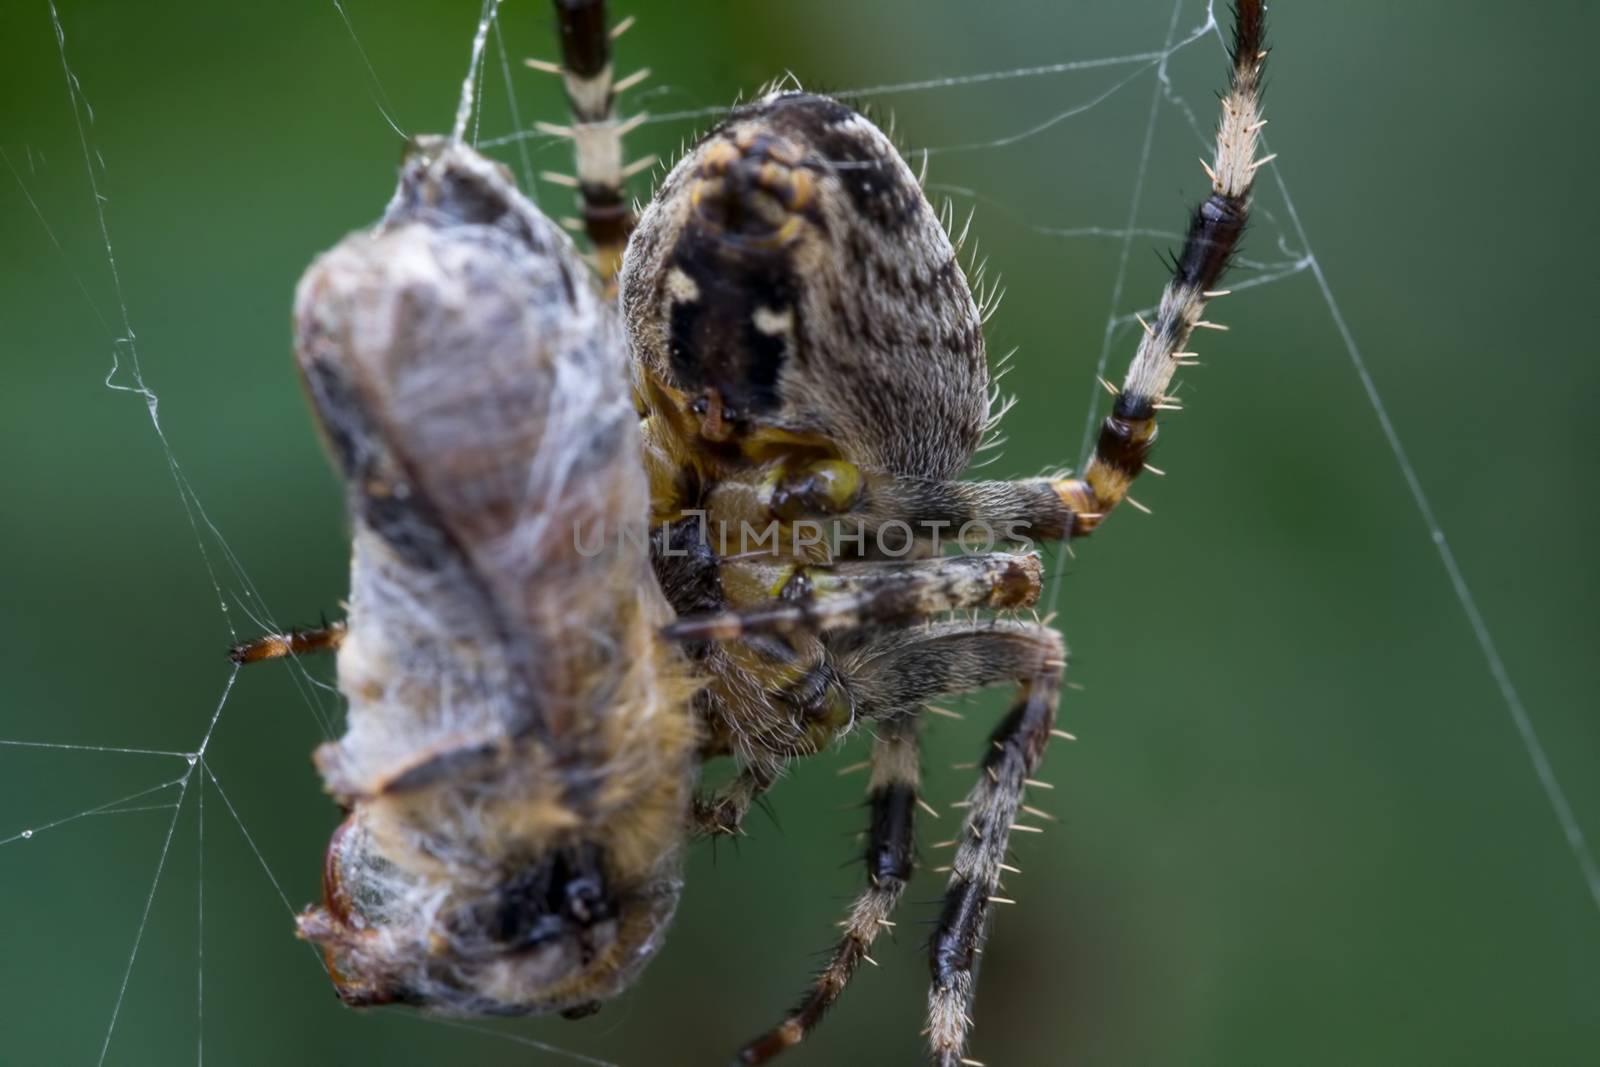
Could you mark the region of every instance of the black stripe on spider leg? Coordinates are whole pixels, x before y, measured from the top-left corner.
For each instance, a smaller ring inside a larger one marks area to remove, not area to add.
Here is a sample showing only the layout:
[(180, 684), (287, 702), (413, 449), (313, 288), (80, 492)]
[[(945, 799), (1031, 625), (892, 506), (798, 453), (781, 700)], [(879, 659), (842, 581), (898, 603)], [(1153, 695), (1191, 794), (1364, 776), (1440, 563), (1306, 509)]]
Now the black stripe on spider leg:
[(1261, 0), (1241, 0), (1233, 5), (1234, 25), (1233, 41), (1230, 52), (1235, 68), (1253, 66), (1254, 76), (1258, 79), (1262, 63), (1252, 58), (1264, 49), (1265, 27), (1265, 3)]
[(603, 72), (610, 62), (610, 36), (605, 0), (555, 0), (559, 27), (564, 70), (577, 78), (590, 79)]
[(1201, 291), (1212, 289), (1228, 266), (1247, 221), (1247, 194), (1235, 196), (1214, 192), (1198, 206), (1191, 220), (1181, 257), (1174, 272), (1173, 284)]
[(653, 163), (654, 156), (624, 164), (622, 138), (642, 120), (642, 114), (622, 123), (615, 118), (616, 93), (639, 83), (649, 72), (641, 71), (619, 80), (614, 77), (611, 42), (631, 23), (631, 18), (611, 29), (605, 0), (553, 0), (560, 31), (561, 66), (529, 59), (534, 69), (560, 73), (573, 123), (567, 127), (546, 123), (535, 124), (545, 132), (573, 140), (575, 176), (545, 174), (546, 179), (577, 188), (582, 226), (593, 248), (596, 268), (608, 283), (616, 273), (626, 241), (635, 221), (625, 194), (626, 178)]
[(744, 1065), (762, 1064), (803, 1040), (835, 1003), (863, 961), (872, 962), (869, 952), (876, 937), (885, 929), (911, 875), (914, 859), (914, 822), (918, 785), (917, 720), (909, 715), (883, 724), (872, 754), (873, 779), (868, 794), (872, 817), (864, 858), (869, 884), (857, 899), (843, 923), (844, 931), (828, 960), (798, 1004), (780, 1024), (741, 1048), (734, 1063)]
[(1145, 461), (1155, 442), (1157, 430), (1154, 420), (1154, 400), (1149, 397), (1123, 391), (1117, 397), (1112, 413), (1103, 421), (1096, 445), (1095, 456), (1096, 460), (1119, 472), (1130, 480), (1141, 473)]
[[(1196, 328), (1223, 328), (1202, 318), (1208, 301), (1220, 293), (1215, 288), (1228, 267), (1247, 224), (1250, 193), (1256, 171), (1273, 157), (1255, 158), (1261, 128), (1259, 82), (1263, 61), (1264, 5), (1258, 0), (1239, 0), (1229, 90), (1223, 95), (1212, 160), (1201, 163), (1211, 181), (1211, 192), (1192, 215), (1183, 248), (1173, 261), (1173, 272), (1151, 323), (1139, 320), (1144, 332), (1120, 390), (1106, 382), (1117, 398), (1113, 412), (1105, 419), (1084, 479), (1063, 481), (1057, 489), (1063, 500), (1078, 516), (1071, 533), (1076, 536), (1092, 532), (1106, 514), (1125, 500), (1132, 481), (1146, 468), (1146, 460), (1156, 437), (1156, 411), (1179, 408), (1168, 390), (1175, 372), (1194, 355), (1183, 350)], [(1148, 511), (1135, 500), (1129, 504)]]
[(909, 880), (912, 874), (914, 842), (913, 833), (914, 811), (917, 801), (917, 790), (915, 784), (893, 783), (873, 789), (869, 794), (872, 821), (865, 858), (870, 880), (875, 886), (884, 887), (891, 882), (903, 884)]
[(597, 247), (619, 247), (625, 245), (634, 223), (633, 213), (620, 187), (602, 182), (579, 182), (580, 211), (586, 234)]
[(991, 736), (978, 784), (969, 797), (969, 808), (940, 919), (930, 945), (929, 1040), (935, 1062), (942, 1067), (955, 1067), (963, 1062), (974, 990), (976, 959), (981, 947), (989, 905), (1002, 899), (996, 896), (1010, 835), (1029, 779), (1048, 745), (1059, 698), (1061, 671), (1056, 668), (1043, 671), (1024, 683), (1012, 710)]

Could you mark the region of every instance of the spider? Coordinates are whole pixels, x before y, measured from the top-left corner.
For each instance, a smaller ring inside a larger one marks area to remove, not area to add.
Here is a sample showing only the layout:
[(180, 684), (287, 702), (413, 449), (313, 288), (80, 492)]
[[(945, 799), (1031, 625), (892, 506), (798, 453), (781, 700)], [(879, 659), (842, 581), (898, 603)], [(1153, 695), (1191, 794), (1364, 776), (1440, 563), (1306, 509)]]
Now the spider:
[[(336, 648), (349, 732), (316, 753), (326, 783), (350, 814), (329, 845), (322, 905), (301, 916), (300, 933), (323, 948), (336, 988), (352, 1004), (404, 1002), (451, 1013), (588, 1013), (629, 984), (658, 946), (678, 897), (680, 848), (689, 837), (731, 834), (789, 764), (864, 726), (872, 732), (865, 882), (828, 960), (793, 1011), (739, 1051), (739, 1063), (760, 1064), (803, 1040), (842, 993), (892, 917), (913, 869), (921, 722), (936, 697), (1009, 683), (1017, 694), (977, 763), (930, 952), (928, 1050), (938, 1067), (977, 1063), (967, 1055), (978, 958), (1014, 831), (1030, 829), (1026, 796), (1053, 734), (1067, 652), (1049, 623), (1020, 616), (1041, 594), (1037, 541), (1066, 541), (1095, 531), (1147, 465), (1170, 382), (1212, 298), (1245, 227), (1257, 157), (1265, 4), (1240, 0), (1208, 196), (1196, 210), (1154, 319), (1146, 328), (1083, 477), (958, 481), (995, 419), (979, 307), (948, 232), (893, 142), (864, 116), (829, 96), (782, 88), (734, 110), (675, 164), (638, 217), (626, 206), (625, 181), (653, 160), (625, 166), (615, 94), (643, 75), (615, 80), (604, 0), (555, 0), (563, 60), (529, 65), (561, 75), (574, 122), (545, 129), (575, 142), (577, 202), (595, 282), (567, 239), (518, 193), (510, 174), (452, 137), (416, 140), (384, 220), (314, 263), (296, 294), (297, 357), (310, 398), (346, 484), (355, 533), (347, 622), (258, 640), (232, 650), (241, 663)], [(721, 789), (694, 795), (701, 768), (729, 756), (737, 770)], [(947, 530), (964, 543), (975, 529), (990, 541), (984, 552), (944, 553)], [(610, 522), (618, 536), (585, 544), (565, 530)]]

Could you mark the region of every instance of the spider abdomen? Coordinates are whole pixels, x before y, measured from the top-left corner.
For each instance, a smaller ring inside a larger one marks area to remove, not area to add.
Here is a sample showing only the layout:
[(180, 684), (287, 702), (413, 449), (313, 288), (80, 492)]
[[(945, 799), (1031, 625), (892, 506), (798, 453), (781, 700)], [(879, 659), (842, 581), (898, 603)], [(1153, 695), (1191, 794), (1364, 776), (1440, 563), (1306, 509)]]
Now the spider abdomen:
[(983, 432), (988, 409), (986, 360), (980, 313), (950, 239), (892, 141), (867, 119), (835, 99), (801, 92), (778, 92), (734, 112), (672, 169), (634, 234), (621, 274), (621, 293), (636, 359), (653, 384), (677, 399), (699, 425), (692, 449), (750, 442), (745, 455), (755, 459), (773, 438), (808, 439), (866, 469), (950, 478), (965, 467)]

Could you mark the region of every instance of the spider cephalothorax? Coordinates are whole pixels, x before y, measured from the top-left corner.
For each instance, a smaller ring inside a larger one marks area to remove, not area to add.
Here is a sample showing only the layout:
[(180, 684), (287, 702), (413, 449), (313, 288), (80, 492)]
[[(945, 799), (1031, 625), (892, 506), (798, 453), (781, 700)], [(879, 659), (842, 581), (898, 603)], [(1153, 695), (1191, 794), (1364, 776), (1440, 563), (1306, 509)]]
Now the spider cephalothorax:
[[(893, 143), (865, 117), (830, 97), (783, 90), (735, 110), (672, 167), (636, 224), (625, 204), (621, 141), (634, 122), (615, 118), (611, 44), (602, 0), (556, 0), (564, 62), (529, 64), (562, 73), (575, 123), (550, 130), (575, 141), (580, 212), (600, 281), (581, 277), (579, 256), (496, 166), (453, 139), (418, 144), (384, 221), (320, 259), (300, 287), (297, 348), (308, 389), (348, 487), (355, 545), (348, 623), (264, 639), (234, 650), (245, 661), (340, 645), (339, 679), (351, 705), (348, 734), (318, 752), (318, 767), (352, 814), (329, 847), (325, 902), (302, 918), (302, 932), (325, 948), (336, 986), (352, 1002), (404, 1001), (447, 1012), (586, 1012), (628, 984), (656, 946), (676, 900), (679, 846), (688, 835), (731, 833), (786, 766), (863, 723), (873, 732), (865, 886), (824, 969), (789, 1016), (739, 1053), (756, 1064), (801, 1041), (841, 993), (891, 917), (913, 869), (920, 722), (935, 697), (1008, 683), (1016, 699), (988, 740), (954, 845), (945, 900), (931, 943), (928, 1044), (939, 1067), (966, 1063), (977, 957), (1020, 819), (1054, 726), (1066, 650), (1048, 624), (1015, 616), (1039, 598), (1041, 564), (1030, 543), (1091, 533), (1145, 468), (1168, 387), (1246, 224), (1258, 136), (1264, 4), (1240, 0), (1211, 182), (1082, 478), (958, 481), (993, 419), (980, 309), (946, 229)], [(701, 766), (729, 755), (739, 770), (721, 790), (691, 796)], [(976, 530), (983, 551), (947, 554)]]

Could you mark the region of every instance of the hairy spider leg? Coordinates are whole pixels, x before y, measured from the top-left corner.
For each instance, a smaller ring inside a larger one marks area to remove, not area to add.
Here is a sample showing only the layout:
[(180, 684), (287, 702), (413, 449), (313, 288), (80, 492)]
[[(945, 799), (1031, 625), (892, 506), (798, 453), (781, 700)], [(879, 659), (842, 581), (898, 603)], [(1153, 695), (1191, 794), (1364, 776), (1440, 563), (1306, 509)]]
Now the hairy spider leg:
[(698, 836), (729, 835), (742, 834), (742, 823), (749, 810), (777, 782), (784, 764), (783, 760), (755, 760), (745, 764), (731, 780), (708, 796), (696, 798), (691, 815), (691, 830)]
[(605, 0), (553, 0), (559, 27), (562, 61), (559, 65), (536, 59), (524, 60), (529, 67), (561, 76), (573, 122), (567, 126), (539, 121), (536, 126), (541, 132), (570, 139), (574, 146), (576, 175), (545, 172), (543, 178), (576, 189), (580, 220), (563, 220), (571, 228), (583, 230), (591, 243), (596, 271), (608, 286), (615, 277), (636, 218), (626, 195), (627, 179), (657, 162), (653, 155), (624, 164), (623, 138), (648, 118), (644, 111), (619, 121), (615, 108), (616, 95), (644, 81), (651, 72), (645, 67), (619, 80), (613, 77), (612, 43), (634, 24), (632, 16), (610, 26)]
[(965, 801), (967, 816), (958, 837), (943, 909), (930, 948), (931, 983), (928, 998), (928, 1043), (936, 1067), (957, 1067), (968, 1062), (965, 1053), (971, 1027), (977, 962), (985, 936), (985, 922), (992, 905), (1014, 902), (998, 894), (1011, 834), (1017, 830), (1039, 831), (1039, 827), (1017, 823), (1025, 792), (1052, 736), (1064, 667), (1064, 649), (1056, 632), (1041, 626), (1035, 632), (1043, 654), (1038, 671), (1024, 678), (1011, 711), (993, 733), (976, 783)]
[(1148, 511), (1127, 495), (1131, 483), (1145, 470), (1155, 470), (1146, 461), (1155, 441), (1157, 412), (1181, 409), (1168, 387), (1179, 366), (1193, 365), (1195, 353), (1186, 350), (1195, 329), (1227, 329), (1203, 317), (1209, 301), (1227, 293), (1217, 288), (1246, 228), (1255, 173), (1275, 156), (1255, 157), (1263, 125), (1260, 91), (1264, 64), (1264, 4), (1259, 0), (1240, 0), (1237, 6), (1229, 90), (1221, 97), (1221, 114), (1212, 163), (1201, 162), (1212, 182), (1212, 192), (1197, 208), (1152, 322), (1141, 322), (1144, 332), (1121, 387), (1103, 383), (1115, 397), (1113, 409), (1103, 422), (1084, 477), (965, 482), (914, 478), (862, 470), (860, 494), (844, 509), (818, 509), (876, 530), (891, 522), (909, 524), (920, 536), (929, 528), (955, 531), (972, 522), (1000, 540), (1059, 540), (1089, 535), (1122, 501)]
[[(1010, 610), (1035, 604), (1041, 591), (1041, 568), (1038, 556), (996, 553), (896, 562), (875, 561), (795, 568), (777, 599), (753, 607), (684, 617), (664, 628), (664, 637), (686, 642), (735, 642), (775, 636), (861, 630), (865, 627), (930, 619), (948, 612), (976, 610)], [(691, 828), (699, 835), (729, 835), (741, 833), (741, 824), (750, 807), (776, 783), (791, 753), (747, 754), (737, 776), (709, 796), (696, 801)], [(882, 709), (868, 706), (863, 714), (875, 720), (884, 718)]]
[(900, 561), (869, 561), (797, 568), (774, 600), (756, 606), (682, 618), (663, 628), (666, 638), (687, 641), (730, 641), (757, 634), (815, 633), (928, 618), (950, 611), (977, 609), (1006, 610), (1029, 606), (1037, 600), (1041, 585), (1041, 565), (1037, 555), (987, 554)]
[(865, 859), (869, 883), (844, 920), (844, 931), (827, 963), (799, 1003), (776, 1027), (747, 1044), (737, 1056), (740, 1064), (761, 1064), (805, 1038), (841, 994), (891, 915), (912, 870), (912, 809), (920, 804), (914, 727), (934, 696), (968, 693), (1006, 682), (1020, 685), (1014, 708), (992, 736), (983, 771), (965, 803), (967, 814), (958, 838), (945, 844), (957, 847), (943, 913), (930, 947), (932, 978), (929, 996), (929, 1046), (940, 1067), (959, 1063), (969, 1027), (975, 965), (989, 905), (1005, 899), (997, 896), (1009, 841), (1026, 789), (1051, 737), (1065, 657), (1061, 636), (1042, 624), (1003, 619), (934, 624), (926, 631), (902, 631), (868, 639), (861, 649), (847, 655), (844, 671), (864, 716), (878, 723), (868, 795), (873, 815)]
[(1225, 329), (1203, 318), (1207, 302), (1219, 293), (1216, 287), (1228, 265), (1247, 223), (1254, 174), (1273, 157), (1256, 158), (1261, 120), (1260, 86), (1265, 57), (1263, 0), (1242, 0), (1237, 4), (1229, 91), (1223, 95), (1212, 164), (1202, 163), (1212, 183), (1212, 194), (1197, 207), (1152, 323), (1147, 324), (1111, 412), (1105, 419), (1082, 483), (1060, 487), (1061, 495), (1079, 512), (1081, 532), (1088, 533), (1100, 520), (1081, 521), (1085, 513), (1102, 517), (1124, 500), (1130, 484), (1141, 472), (1156, 435), (1156, 412), (1179, 407), (1167, 389), (1177, 368), (1193, 356), (1184, 350), (1195, 328)]
[[(1156, 412), (1176, 407), (1167, 390), (1175, 370), (1193, 357), (1184, 349), (1195, 328), (1217, 328), (1202, 317), (1244, 229), (1254, 173), (1272, 157), (1257, 160), (1264, 22), (1261, 0), (1241, 0), (1237, 10), (1229, 91), (1223, 97), (1214, 160), (1206, 166), (1213, 192), (1197, 209), (1153, 323), (1149, 324), (1116, 398), (1083, 479), (1036, 479), (1013, 483), (948, 483), (904, 478), (880, 479), (865, 471), (863, 491), (850, 510), (904, 521), (921, 516), (948, 522), (1017, 518), (1029, 523), (1028, 534), (1063, 538), (1086, 535), (1125, 498), (1154, 441)], [(978, 661), (994, 660), (995, 643), (1024, 633), (1036, 643), (1035, 662), (1008, 675), (1021, 683), (1013, 709), (992, 735), (977, 783), (965, 802), (967, 816), (957, 837), (944, 909), (931, 945), (927, 1035), (934, 1063), (941, 1067), (976, 1064), (967, 1054), (976, 971), (990, 905), (1010, 902), (998, 892), (1011, 832), (1039, 828), (1016, 823), (1025, 793), (1053, 732), (1066, 653), (1058, 635), (1043, 625), (974, 623), (964, 636), (979, 651)], [(743, 1049), (741, 1062), (760, 1063), (802, 1039), (842, 989), (867, 949), (852, 939), (847, 935), (801, 1005), (775, 1028)], [(781, 605), (751, 619), (695, 620), (703, 635), (827, 627), (830, 617), (842, 628), (864, 621), (859, 604), (831, 614), (812, 605)], [(960, 692), (979, 687), (979, 678), (956, 679), (963, 659), (945, 648), (896, 673), (901, 687)], [(925, 651), (931, 642), (907, 645), (896, 658)], [(871, 718), (875, 701), (858, 695), (864, 717)], [(894, 702), (916, 694), (894, 693)]]
[(875, 963), (869, 952), (878, 934), (895, 925), (891, 918), (912, 874), (914, 862), (914, 819), (920, 779), (917, 714), (913, 713), (880, 723), (871, 756), (871, 775), (867, 792), (871, 819), (864, 859), (868, 884), (854, 901), (841, 925), (843, 930), (825, 964), (794, 1008), (782, 1022), (744, 1047), (737, 1056), (739, 1064), (760, 1064), (803, 1039), (835, 1003), (863, 962)]

